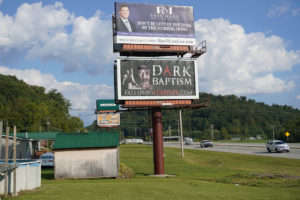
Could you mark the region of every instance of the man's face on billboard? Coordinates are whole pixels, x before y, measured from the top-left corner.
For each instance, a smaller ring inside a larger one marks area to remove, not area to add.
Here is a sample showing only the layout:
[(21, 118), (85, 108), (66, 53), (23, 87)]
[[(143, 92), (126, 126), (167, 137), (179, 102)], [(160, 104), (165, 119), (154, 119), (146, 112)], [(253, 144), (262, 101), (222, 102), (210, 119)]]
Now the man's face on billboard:
[(139, 71), (139, 75), (141, 82), (149, 82), (150, 78), (150, 70), (148, 69), (140, 69)]
[(129, 17), (130, 11), (129, 13), (129, 8), (127, 7), (121, 7), (119, 11), (119, 15), (124, 19), (127, 19)]

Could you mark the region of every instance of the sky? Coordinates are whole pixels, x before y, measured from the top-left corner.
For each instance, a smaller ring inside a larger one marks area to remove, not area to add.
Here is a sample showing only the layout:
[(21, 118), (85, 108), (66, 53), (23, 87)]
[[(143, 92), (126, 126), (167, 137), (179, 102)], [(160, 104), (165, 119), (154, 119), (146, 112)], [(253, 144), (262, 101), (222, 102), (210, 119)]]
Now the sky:
[[(114, 12), (114, 1), (108, 0), (104, 1), (90, 0), (81, 1), (67, 0), (58, 1), (46, 0), (42, 1), (30, 0), (0, 0), (0, 73), (6, 75), (13, 75), (29, 84), (45, 87), (47, 91), (55, 89), (63, 94), (72, 104), (70, 114), (81, 118), (87, 127), (97, 118), (94, 113), (97, 99), (114, 99), (113, 72), (113, 63), (118, 55), (112, 51), (112, 34), (111, 17)], [(197, 59), (199, 88), (199, 92), (207, 92), (216, 95), (232, 95), (242, 96), (271, 105), (275, 104), (291, 106), (300, 110), (300, 0), (292, 0), (187, 0), (183, 1), (175, 0), (127, 0), (128, 3), (141, 3), (163, 5), (193, 6), (196, 38), (196, 44), (206, 40), (208, 51)]]

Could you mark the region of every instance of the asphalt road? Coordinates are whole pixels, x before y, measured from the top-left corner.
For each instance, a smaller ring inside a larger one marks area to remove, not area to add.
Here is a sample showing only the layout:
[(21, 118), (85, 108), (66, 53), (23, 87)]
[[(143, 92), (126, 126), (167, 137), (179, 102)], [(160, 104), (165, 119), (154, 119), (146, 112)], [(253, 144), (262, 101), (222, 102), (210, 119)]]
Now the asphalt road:
[[(200, 144), (199, 143), (195, 143), (192, 145), (184, 145), (184, 148), (189, 148), (198, 150), (209, 151), (215, 151), (226, 152), (244, 154), (255, 155), (264, 156), (268, 156), (286, 158), (300, 159), (300, 144), (298, 143), (293, 143), (289, 144), (290, 148), (290, 152), (289, 153), (283, 152), (285, 153), (275, 153), (277, 152), (268, 153), (266, 149), (266, 144), (258, 143), (249, 144), (243, 143), (213, 143), (213, 148), (200, 148)], [(180, 143), (171, 143), (165, 142), (164, 145), (166, 147), (175, 147), (180, 148)]]

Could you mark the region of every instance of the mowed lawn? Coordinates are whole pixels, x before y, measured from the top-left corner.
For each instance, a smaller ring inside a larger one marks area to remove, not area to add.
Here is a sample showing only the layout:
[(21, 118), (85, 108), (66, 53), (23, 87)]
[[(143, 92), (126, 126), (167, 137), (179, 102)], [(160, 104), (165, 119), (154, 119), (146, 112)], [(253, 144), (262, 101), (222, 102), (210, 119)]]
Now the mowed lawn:
[(153, 174), (153, 153), (152, 146), (142, 145), (120, 145), (120, 162), (125, 164), (133, 170), (135, 174), (133, 178), (129, 179), (96, 179), (74, 180), (53, 180), (53, 169), (43, 169), (42, 180), (42, 187), (33, 191), (22, 192), (17, 199), (40, 199), (44, 200), (51, 199), (58, 200), (73, 199), (85, 199), (89, 200), (94, 199), (115, 199), (130, 200), (153, 199), (158, 200), (169, 199), (180, 200), (185, 199), (189, 200), (194, 199), (260, 199), (264, 200), (269, 199), (300, 199), (300, 160), (247, 155), (206, 151), (202, 151), (189, 149), (185, 150), (185, 157), (181, 158), (179, 148), (164, 148), (165, 160), (165, 174), (176, 175), (168, 178), (159, 178), (148, 176)]

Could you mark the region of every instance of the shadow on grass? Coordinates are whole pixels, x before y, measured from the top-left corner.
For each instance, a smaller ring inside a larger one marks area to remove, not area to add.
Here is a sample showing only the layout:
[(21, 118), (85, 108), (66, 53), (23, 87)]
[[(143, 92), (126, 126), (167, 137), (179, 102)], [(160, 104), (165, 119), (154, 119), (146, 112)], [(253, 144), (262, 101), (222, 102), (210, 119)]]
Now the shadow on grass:
[(136, 175), (147, 176), (154, 175), (152, 174), (140, 173), (135, 173)]
[(43, 179), (50, 180), (54, 180), (54, 168), (52, 167), (43, 167), (42, 169), (41, 178)]

